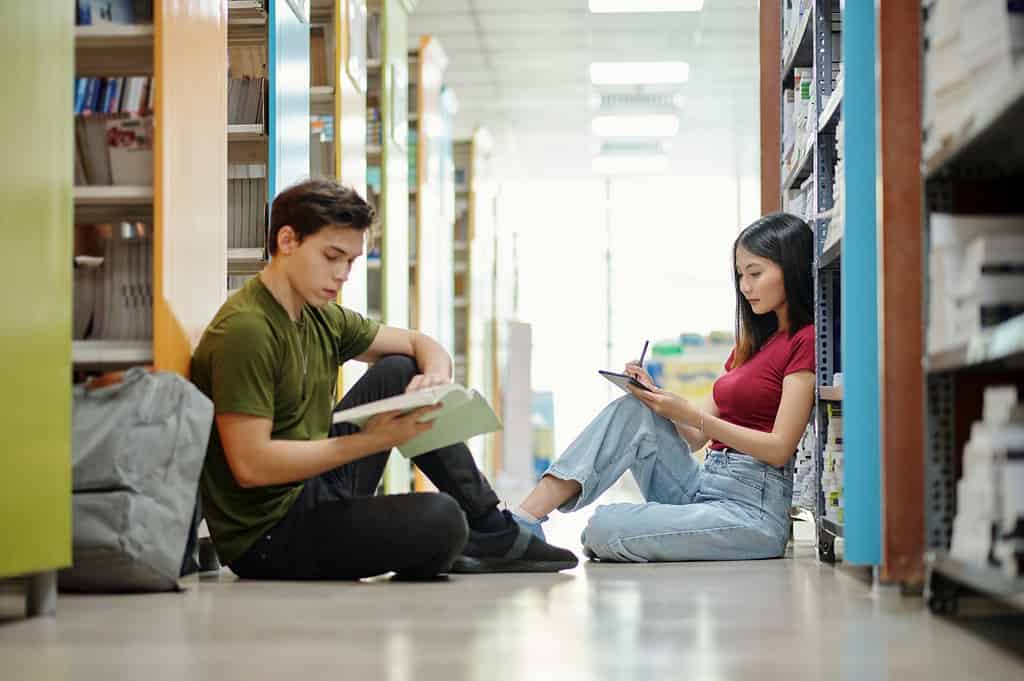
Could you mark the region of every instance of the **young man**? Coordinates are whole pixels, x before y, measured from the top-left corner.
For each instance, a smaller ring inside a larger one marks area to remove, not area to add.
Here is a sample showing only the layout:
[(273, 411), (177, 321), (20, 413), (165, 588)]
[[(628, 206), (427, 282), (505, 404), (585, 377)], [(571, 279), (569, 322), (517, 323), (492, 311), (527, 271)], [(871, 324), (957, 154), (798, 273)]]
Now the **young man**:
[[(216, 415), (200, 486), (204, 511), (220, 559), (241, 577), (273, 579), (356, 579), (394, 571), (400, 578), (423, 579), (450, 572), (555, 571), (576, 566), (573, 553), (549, 545), (518, 525), (508, 511), (498, 511), (498, 499), (463, 444), (442, 448), (413, 459), (441, 493), (374, 496), (390, 450), (431, 426), (418, 420), (429, 408), (403, 415), (392, 413), (379, 415), (360, 430), (348, 424), (331, 425), (332, 411), (452, 381), (452, 359), (437, 342), (418, 332), (384, 326), (334, 303), (354, 261), (363, 254), (365, 232), (374, 220), (373, 210), (356, 192), (329, 181), (311, 180), (287, 189), (273, 201), (269, 244), (272, 262), (223, 305), (201, 340), (192, 361), (192, 380), (214, 402)], [(372, 365), (337, 406), (335, 390), (338, 367), (351, 358)]]

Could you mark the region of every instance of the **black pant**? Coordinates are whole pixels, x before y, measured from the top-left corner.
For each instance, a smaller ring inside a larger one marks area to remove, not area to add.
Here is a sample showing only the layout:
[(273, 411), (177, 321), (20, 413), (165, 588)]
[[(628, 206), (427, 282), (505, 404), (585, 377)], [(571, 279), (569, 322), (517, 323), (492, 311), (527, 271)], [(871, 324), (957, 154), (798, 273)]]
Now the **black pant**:
[[(286, 517), (229, 566), (240, 577), (270, 579), (358, 579), (393, 571), (405, 578), (427, 578), (446, 571), (464, 547), (468, 536), (467, 516), (472, 519), (492, 512), (499, 499), (477, 467), (467, 447), (460, 443), (419, 456), (413, 460), (441, 492), (374, 496), (390, 453), (380, 452), (309, 479)], [(415, 361), (408, 356), (388, 356), (375, 363), (339, 403), (336, 411), (401, 394), (418, 371)], [(359, 430), (350, 424), (336, 424), (331, 431), (332, 437), (351, 434)]]

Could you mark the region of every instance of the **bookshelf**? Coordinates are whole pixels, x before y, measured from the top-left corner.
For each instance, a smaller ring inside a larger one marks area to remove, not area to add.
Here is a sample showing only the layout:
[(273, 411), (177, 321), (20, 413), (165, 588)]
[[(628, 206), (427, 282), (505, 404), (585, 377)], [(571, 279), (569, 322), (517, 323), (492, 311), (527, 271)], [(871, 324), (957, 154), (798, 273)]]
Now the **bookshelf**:
[[(409, 66), (407, 40), (409, 15), (416, 7), (415, 0), (372, 0), (367, 3), (367, 30), (368, 80), (366, 97), (367, 117), (366, 155), (367, 171), (367, 194), (377, 209), (378, 229), (370, 236), (368, 249), (367, 308), (369, 314), (388, 325), (403, 328), (408, 327), (410, 315), (409, 263), (410, 259), (409, 226), (408, 92)], [(396, 454), (391, 459), (384, 474), (383, 487), (387, 493), (403, 493), (413, 489), (408, 461)]]
[[(454, 167), (451, 158), (453, 117), (457, 106), (453, 92), (444, 88), (444, 74), (449, 61), (439, 41), (429, 36), (422, 36), (418, 49), (409, 52), (410, 73), (408, 118), (410, 123), (409, 144), (409, 228), (410, 250), (409, 272), (410, 304), (409, 328), (419, 330), (437, 340), (449, 353), (453, 353), (454, 329), (453, 259)], [(414, 488), (419, 492), (431, 487), (422, 472), (414, 468)]]
[[(45, 0), (34, 3), (13, 3), (4, 17), (15, 38), (0, 49), (12, 69), (5, 70), (5, 87), (20, 94), (3, 113), (9, 129), (19, 129), (27, 119), (48, 134), (15, 138), (5, 151), (4, 213), (17, 224), (34, 224), (30, 239), (17, 230), (4, 230), (5, 245), (18, 254), (5, 271), (9, 287), (21, 290), (11, 322), (19, 326), (5, 355), (5, 374), (19, 399), (6, 412), (9, 456), (3, 465), (4, 526), (13, 529), (0, 561), (0, 577), (29, 573), (28, 614), (54, 613), (57, 569), (71, 560), (71, 385), (68, 379), (142, 363), (187, 375), (192, 348), (220, 301), (209, 293), (224, 285), (224, 248), (208, 225), (224, 218), (225, 138), (223, 127), (225, 55), (223, 8), (155, 4), (153, 17), (144, 24), (73, 26), (75, 14), (66, 0)], [(133, 276), (132, 285), (112, 286), (115, 264)], [(92, 296), (84, 279), (93, 279), (114, 297)], [(125, 261), (119, 243), (129, 242), (133, 260)], [(108, 147), (108, 135), (119, 135), (122, 145)], [(122, 324), (105, 326), (99, 320), (119, 317)], [(24, 281), (46, 281), (46, 287), (25, 287)], [(15, 490), (32, 488), (32, 496), (19, 495)], [(150, 128), (144, 120), (151, 117), (160, 124)], [(78, 277), (87, 262), (90, 277)]]
[[(453, 156), (455, 170), (455, 215), (453, 242), (453, 279), (455, 336), (454, 343), (455, 379), (467, 386), (477, 390), (500, 412), (499, 326), (496, 293), (498, 231), (496, 209), (496, 192), (492, 171), (493, 140), (488, 130), (480, 128), (467, 140), (457, 140), (454, 145)], [(499, 435), (492, 435), (472, 439), (468, 444), (479, 466), (489, 476), (495, 472), (495, 453)]]
[(1020, 428), (1019, 420), (998, 415), (992, 388), (1015, 389), (1017, 406), (1024, 397), (1024, 307), (1018, 277), (1024, 253), (1024, 199), (1019, 190), (1024, 177), (1024, 149), (1019, 132), (1024, 121), (1024, 61), (1012, 47), (1011, 30), (1019, 30), (1022, 16), (1006, 3), (955, 3), (936, 1), (903, 22), (925, 37), (923, 54), (915, 49), (912, 62), (922, 68), (923, 106), (909, 111), (923, 132), (923, 143), (911, 150), (919, 165), (924, 207), (911, 238), (923, 247), (925, 279), (916, 313), (927, 319), (927, 333), (919, 359), (923, 359), (925, 408), (923, 498), (927, 605), (936, 614), (958, 614), (961, 595), (980, 594), (1019, 610), (1024, 609), (1024, 575), (1019, 547), (1022, 527), (1020, 465), (1012, 433)]
[(11, 3), (4, 6), (5, 39), (0, 42), (0, 56), (8, 67), (0, 71), (0, 85), (12, 94), (0, 111), (0, 121), (6, 131), (25, 131), (27, 122), (42, 134), (6, 134), (3, 165), (0, 169), (0, 198), (4, 219), (0, 242), (10, 257), (0, 272), (0, 281), (8, 292), (18, 292), (4, 297), (6, 336), (0, 364), (6, 387), (2, 421), (5, 437), (5, 454), (0, 459), (0, 524), (4, 529), (3, 549), (0, 553), (0, 581), (24, 577), (27, 616), (56, 614), (56, 570), (71, 564), (71, 368), (71, 300), (73, 293), (69, 261), (72, 254), (73, 175), (68, 151), (74, 144), (71, 84), (74, 76), (75, 48), (73, 13), (65, 0), (43, 0), (31, 3)]
[[(311, 7), (310, 74), (310, 176), (323, 175), (352, 187), (363, 196), (367, 196), (366, 118), (367, 76), (366, 54), (369, 11), (366, 0), (314, 0)], [(367, 260), (364, 256), (355, 262), (339, 299), (340, 304), (367, 315)], [(345, 394), (365, 372), (361, 366), (353, 365), (342, 369), (339, 381), (339, 394)]]
[[(827, 563), (836, 561), (835, 539), (845, 536), (844, 525), (850, 493), (842, 451), (851, 449), (836, 430), (847, 418), (843, 387), (833, 386), (833, 375), (844, 370), (845, 267), (842, 234), (845, 217), (843, 197), (847, 184), (841, 150), (844, 120), (843, 77), (841, 66), (846, 69), (845, 30), (839, 0), (784, 0), (762, 8), (762, 12), (778, 12), (779, 20), (766, 26), (774, 35), (765, 35), (766, 23), (762, 22), (762, 45), (774, 45), (777, 38), (779, 75), (764, 73), (771, 66), (762, 66), (762, 89), (780, 83), (781, 125), (769, 136), (781, 142), (779, 199), (766, 205), (766, 212), (778, 206), (805, 219), (815, 232), (814, 275), (817, 374), (813, 423), (813, 460), (800, 458), (797, 465), (813, 467), (810, 479), (814, 481), (813, 502), (805, 495), (801, 496), (815, 518), (819, 558)], [(767, 139), (764, 157), (779, 158)]]
[[(310, 18), (300, 15), (287, 0), (228, 0), (228, 34), (229, 72), (227, 130), (227, 189), (229, 212), (226, 223), (229, 250), (227, 288), (234, 291), (265, 266), (269, 254), (266, 241), (269, 228), (270, 204), (278, 192), (309, 175), (310, 149), (308, 136), (296, 136), (293, 130), (309, 128), (310, 94), (308, 76), (310, 65)], [(258, 249), (264, 252), (261, 260), (252, 257)]]
[[(140, 126), (142, 145), (118, 156), (107, 148), (108, 170), (103, 174), (102, 154), (92, 145), (93, 162), (82, 152), (82, 165), (73, 194), (77, 256), (86, 248), (106, 250), (105, 263), (98, 267), (95, 302), (83, 305), (81, 298), (92, 292), (78, 289), (72, 362), (79, 371), (86, 373), (144, 363), (187, 375), (192, 350), (220, 301), (212, 292), (224, 291), (224, 248), (206, 227), (211, 220), (224, 220), (225, 198), (209, 188), (223, 184), (226, 170), (222, 152), (226, 150), (223, 129), (210, 125), (211, 114), (225, 111), (223, 72), (226, 36), (218, 14), (156, 4), (152, 24), (75, 26), (74, 35), (76, 77), (95, 79), (99, 90), (108, 92), (105, 107), (90, 116), (79, 116), (82, 126), (115, 126), (119, 132), (134, 121), (155, 120), (151, 130)], [(129, 297), (100, 297), (104, 279), (126, 273), (133, 289)], [(143, 260), (117, 260), (118, 244), (130, 244), (117, 233), (146, 241)], [(204, 60), (203, 65), (179, 58), (184, 52)], [(132, 90), (129, 82), (133, 76), (147, 89)], [(119, 312), (101, 305), (129, 306)], [(89, 277), (75, 278), (89, 287)], [(118, 319), (117, 324), (100, 321)]]

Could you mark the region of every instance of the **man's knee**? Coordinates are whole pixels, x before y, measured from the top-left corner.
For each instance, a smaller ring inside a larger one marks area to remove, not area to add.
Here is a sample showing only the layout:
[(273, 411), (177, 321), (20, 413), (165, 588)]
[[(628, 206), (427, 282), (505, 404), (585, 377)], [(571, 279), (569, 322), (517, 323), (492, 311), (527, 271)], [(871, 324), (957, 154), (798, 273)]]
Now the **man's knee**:
[(456, 501), (446, 493), (430, 493), (421, 495), (419, 515), (423, 536), (430, 538), (433, 544), (442, 548), (453, 557), (460, 554), (468, 539), (469, 529), (465, 515)]
[(387, 355), (375, 362), (368, 370), (365, 379), (377, 385), (379, 390), (386, 396), (403, 394), (409, 383), (420, 371), (414, 358), (406, 355)]
[(413, 357), (406, 355), (388, 355), (381, 358), (369, 369), (373, 372), (378, 372), (397, 378), (406, 384), (415, 376), (420, 372), (417, 363)]

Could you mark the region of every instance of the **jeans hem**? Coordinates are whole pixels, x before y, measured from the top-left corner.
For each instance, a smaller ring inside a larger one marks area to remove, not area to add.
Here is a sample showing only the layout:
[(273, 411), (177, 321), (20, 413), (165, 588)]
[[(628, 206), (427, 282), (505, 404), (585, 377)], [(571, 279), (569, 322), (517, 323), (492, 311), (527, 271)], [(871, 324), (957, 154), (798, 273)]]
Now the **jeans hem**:
[(557, 507), (557, 510), (562, 513), (568, 513), (573, 512), (585, 507), (589, 502), (584, 503), (588, 490), (586, 476), (582, 476), (567, 472), (558, 468), (557, 463), (550, 466), (544, 475), (549, 475), (561, 480), (570, 480), (579, 483), (581, 487), (580, 493), (575, 497)]

